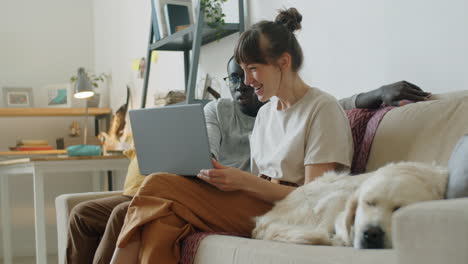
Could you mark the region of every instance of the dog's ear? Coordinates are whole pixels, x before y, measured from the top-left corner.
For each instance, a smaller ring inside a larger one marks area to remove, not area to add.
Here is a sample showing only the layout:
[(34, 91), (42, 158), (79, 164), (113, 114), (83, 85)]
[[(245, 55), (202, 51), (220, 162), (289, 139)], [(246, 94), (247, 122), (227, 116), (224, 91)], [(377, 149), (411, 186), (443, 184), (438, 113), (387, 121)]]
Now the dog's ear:
[(341, 212), (337, 218), (335, 224), (335, 234), (336, 232), (335, 238), (343, 242), (345, 246), (353, 246), (352, 242), (354, 235), (354, 224), (356, 212), (358, 204), (358, 195), (359, 190), (356, 190), (348, 199), (346, 203), (344, 211)]
[(358, 190), (356, 190), (350, 197), (347, 201), (345, 208), (345, 213), (344, 217), (345, 229), (350, 238), (352, 237), (352, 230), (351, 230), (354, 225), (355, 217), (358, 204)]

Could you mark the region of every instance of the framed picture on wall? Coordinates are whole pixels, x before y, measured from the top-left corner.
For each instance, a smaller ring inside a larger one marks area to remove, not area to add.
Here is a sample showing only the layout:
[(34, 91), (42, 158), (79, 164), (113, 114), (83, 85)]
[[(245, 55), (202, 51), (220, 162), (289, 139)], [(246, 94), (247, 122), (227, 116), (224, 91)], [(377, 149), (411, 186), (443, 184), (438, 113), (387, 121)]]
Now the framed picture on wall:
[(70, 107), (70, 97), (69, 93), (70, 87), (69, 89), (69, 84), (56, 84), (54, 85), (50, 85), (46, 86), (47, 94), (47, 106), (50, 107)]
[(32, 107), (33, 105), (33, 92), (31, 87), (3, 87), (3, 93), (4, 103), (5, 107)]

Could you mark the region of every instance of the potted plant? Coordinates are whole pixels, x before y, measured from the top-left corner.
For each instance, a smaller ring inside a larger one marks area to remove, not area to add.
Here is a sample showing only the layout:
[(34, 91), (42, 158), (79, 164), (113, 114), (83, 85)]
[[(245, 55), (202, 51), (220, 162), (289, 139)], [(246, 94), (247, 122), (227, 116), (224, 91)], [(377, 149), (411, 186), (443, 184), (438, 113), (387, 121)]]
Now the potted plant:
[(225, 15), (222, 10), (222, 4), (228, 1), (226, 0), (201, 0), (201, 4), (204, 9), (205, 15), (205, 21), (210, 27), (215, 28), (222, 29), (222, 28), (225, 24)]

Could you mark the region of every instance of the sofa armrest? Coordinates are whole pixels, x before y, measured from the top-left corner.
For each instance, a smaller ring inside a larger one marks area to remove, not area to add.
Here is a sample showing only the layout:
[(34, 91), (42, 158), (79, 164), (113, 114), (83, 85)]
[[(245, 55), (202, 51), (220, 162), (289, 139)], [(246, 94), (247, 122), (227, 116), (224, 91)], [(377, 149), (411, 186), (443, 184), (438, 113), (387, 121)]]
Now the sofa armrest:
[(57, 224), (58, 252), (59, 264), (65, 263), (65, 255), (67, 239), (68, 225), (68, 221), (69, 215), (73, 207), (82, 202), (111, 196), (120, 195), (122, 194), (122, 191), (113, 191), (111, 192), (98, 192), (76, 193), (59, 195), (55, 200), (56, 216)]
[(432, 264), (449, 263), (454, 264), (461, 263), (468, 264), (468, 198), (459, 199), (442, 200), (418, 203), (404, 208), (395, 213), (393, 220), (393, 235), (394, 247), (396, 251), (399, 264), (410, 264), (419, 263)]

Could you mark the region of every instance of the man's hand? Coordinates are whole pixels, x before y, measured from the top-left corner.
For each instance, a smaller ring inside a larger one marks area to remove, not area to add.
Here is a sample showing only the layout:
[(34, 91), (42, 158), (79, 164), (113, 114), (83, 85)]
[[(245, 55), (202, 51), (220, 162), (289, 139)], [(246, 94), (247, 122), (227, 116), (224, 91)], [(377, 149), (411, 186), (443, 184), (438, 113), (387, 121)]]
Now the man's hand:
[(375, 90), (365, 93), (359, 94), (356, 100), (356, 108), (377, 108), (383, 103), (387, 105), (400, 106), (400, 102), (404, 100), (415, 101), (420, 101), (427, 100), (432, 94), (427, 92), (422, 91), (422, 89), (415, 85), (406, 81), (402, 81), (386, 85), (385, 85)]
[(388, 105), (399, 106), (399, 102), (402, 100), (419, 101), (427, 100), (431, 94), (426, 92), (422, 91), (422, 89), (415, 85), (406, 81), (402, 81), (394, 83), (387, 85), (385, 85), (379, 88), (380, 92), (380, 99), (384, 104)]
[(252, 175), (239, 169), (225, 166), (220, 164), (216, 160), (212, 159), (212, 162), (214, 169), (205, 170), (201, 170), (197, 177), (204, 181), (213, 185), (219, 189), (223, 191), (235, 191), (244, 189), (245, 184), (248, 179)]

